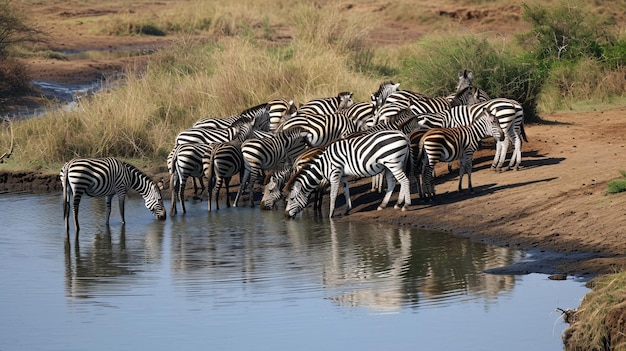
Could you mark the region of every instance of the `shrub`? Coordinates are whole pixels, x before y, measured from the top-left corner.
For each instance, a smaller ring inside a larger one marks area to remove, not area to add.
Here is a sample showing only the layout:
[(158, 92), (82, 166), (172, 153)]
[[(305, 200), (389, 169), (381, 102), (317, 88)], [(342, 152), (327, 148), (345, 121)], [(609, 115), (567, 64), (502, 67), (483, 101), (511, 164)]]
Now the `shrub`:
[(621, 170), (619, 171), (622, 176), (622, 178), (615, 179), (608, 182), (608, 188), (607, 193), (612, 194), (618, 193), (626, 191), (626, 172), (625, 170)]
[(544, 79), (545, 71), (541, 66), (537, 67), (533, 58), (526, 55), (522, 55), (513, 48), (498, 48), (487, 40), (474, 36), (448, 36), (444, 38), (438, 36), (434, 37), (425, 37), (416, 43), (402, 50), (399, 73), (397, 79), (402, 83), (401, 88), (408, 89), (413, 86), (419, 91), (431, 96), (442, 96), (452, 93), (458, 81), (458, 70), (467, 69), (474, 71), (474, 84), (484, 90), (492, 97), (504, 97), (516, 100), (522, 104), (526, 115), (526, 122), (533, 121), (536, 117), (536, 100)]

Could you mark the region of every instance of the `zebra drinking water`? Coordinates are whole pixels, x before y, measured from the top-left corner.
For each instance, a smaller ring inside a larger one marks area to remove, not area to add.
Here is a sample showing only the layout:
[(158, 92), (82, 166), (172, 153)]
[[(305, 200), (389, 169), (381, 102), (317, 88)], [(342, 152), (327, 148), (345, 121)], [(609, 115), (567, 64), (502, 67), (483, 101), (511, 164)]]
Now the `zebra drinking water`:
[(63, 189), (63, 200), (64, 216), (67, 238), (69, 243), (69, 217), (70, 207), (73, 206), (73, 215), (76, 232), (76, 240), (78, 239), (80, 228), (78, 221), (79, 203), (84, 194), (94, 197), (105, 197), (106, 205), (106, 222), (108, 226), (111, 209), (111, 203), (113, 196), (117, 194), (119, 203), (119, 207), (122, 223), (125, 223), (124, 203), (126, 195), (130, 188), (139, 192), (144, 199), (145, 205), (157, 219), (162, 220), (166, 219), (166, 212), (163, 203), (159, 186), (140, 170), (132, 165), (111, 157), (105, 158), (75, 158), (64, 164), (60, 173), (60, 177)]
[[(374, 133), (361, 135), (345, 139), (340, 139), (330, 144), (322, 154), (314, 161), (304, 167), (293, 176), (288, 183), (289, 193), (285, 213), (286, 217), (292, 218), (306, 207), (310, 194), (318, 188), (324, 179), (328, 179), (330, 183), (330, 204), (329, 217), (333, 216), (338, 189), (341, 178), (345, 176), (354, 176), (363, 177), (372, 176), (386, 171), (387, 191), (378, 209), (384, 208), (388, 203), (397, 181), (401, 184), (398, 201), (395, 208), (399, 208), (401, 204), (403, 211), (411, 204), (409, 182), (405, 172), (406, 162), (410, 162), (410, 155), (409, 141), (406, 135), (400, 131), (386, 130)], [(347, 202), (346, 215), (351, 208), (349, 201), (349, 187), (343, 187)]]

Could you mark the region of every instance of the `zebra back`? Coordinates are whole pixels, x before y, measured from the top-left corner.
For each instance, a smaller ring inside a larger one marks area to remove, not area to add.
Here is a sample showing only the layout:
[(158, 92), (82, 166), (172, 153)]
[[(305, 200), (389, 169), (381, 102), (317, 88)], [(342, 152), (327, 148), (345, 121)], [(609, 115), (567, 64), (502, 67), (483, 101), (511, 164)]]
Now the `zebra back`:
[(239, 114), (224, 118), (216, 117), (208, 117), (202, 118), (196, 121), (192, 126), (192, 128), (216, 129), (224, 129), (230, 127), (231, 124), (240, 118)]
[(269, 108), (269, 131), (273, 132), (277, 131), (278, 126), (284, 121), (288, 119), (293, 114), (297, 111), (297, 109), (292, 99), (288, 101), (284, 99), (273, 99), (268, 102)]
[(352, 97), (353, 93), (351, 92), (341, 92), (335, 97), (314, 99), (309, 101), (303, 105), (298, 109), (297, 114), (314, 115), (322, 115), (331, 114), (343, 109), (350, 107), (353, 103)]

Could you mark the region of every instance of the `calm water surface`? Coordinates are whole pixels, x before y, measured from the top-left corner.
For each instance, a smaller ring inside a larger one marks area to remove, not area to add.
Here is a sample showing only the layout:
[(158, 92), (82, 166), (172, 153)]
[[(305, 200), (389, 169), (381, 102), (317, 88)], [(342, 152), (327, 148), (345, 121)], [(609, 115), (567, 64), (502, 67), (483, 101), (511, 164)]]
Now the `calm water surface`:
[(0, 195), (2, 214), (0, 234), (0, 351), (27, 350), (347, 350), (562, 350), (561, 334), (566, 327), (555, 307), (576, 308), (587, 290), (580, 280), (552, 281), (539, 274), (516, 276), (486, 274), (484, 270), (508, 265), (524, 259), (523, 252), (480, 244), (450, 235), (382, 225), (303, 218), (286, 221), (279, 212), (264, 212), (256, 208), (230, 208), (207, 214), (205, 202), (187, 205), (188, 213), (158, 223), (145, 208), (141, 198), (133, 197), (126, 202), (127, 224), (122, 227), (117, 206), (113, 207), (110, 230), (104, 224), (104, 199), (84, 198), (81, 204), (81, 232), (79, 248), (65, 249), (61, 194), (47, 195)]

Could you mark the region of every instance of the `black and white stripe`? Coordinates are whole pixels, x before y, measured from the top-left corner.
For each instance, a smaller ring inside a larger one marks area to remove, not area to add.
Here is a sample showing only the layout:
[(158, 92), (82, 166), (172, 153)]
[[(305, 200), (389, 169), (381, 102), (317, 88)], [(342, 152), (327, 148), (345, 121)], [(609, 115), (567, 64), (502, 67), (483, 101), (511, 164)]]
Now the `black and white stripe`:
[[(205, 154), (210, 153), (213, 144), (203, 143), (185, 143), (176, 145), (168, 157), (168, 169), (170, 173), (171, 203), (170, 210), (170, 214), (173, 215), (177, 213), (176, 203), (180, 201), (182, 213), (186, 213), (184, 194), (187, 178), (194, 177), (202, 179), (203, 175), (203, 165), (202, 161)], [(202, 180), (202, 192), (204, 188)], [(201, 195), (196, 193), (196, 196)]]
[(353, 103), (352, 97), (353, 93), (351, 92), (341, 92), (335, 97), (313, 99), (302, 105), (300, 107), (297, 111), (297, 115), (322, 115), (331, 114), (343, 109), (350, 107)]
[(130, 188), (139, 192), (144, 199), (146, 207), (152, 212), (155, 217), (161, 220), (167, 218), (161, 195), (160, 188), (148, 176), (132, 165), (111, 157), (105, 158), (76, 158), (69, 161), (63, 166), (60, 175), (63, 188), (64, 218), (67, 236), (69, 240), (69, 213), (71, 205), (73, 206), (73, 214), (77, 240), (80, 228), (78, 221), (79, 206), (81, 198), (84, 194), (94, 197), (106, 196), (106, 223), (108, 226), (111, 210), (111, 203), (113, 196), (117, 194), (119, 203), (119, 207), (122, 223), (125, 223), (124, 203), (126, 195)]
[(466, 172), (468, 176), (468, 189), (473, 190), (471, 181), (472, 161), (473, 153), (478, 149), (480, 140), (489, 136), (494, 136), (494, 128), (496, 131), (499, 127), (494, 115), (483, 109), (480, 116), (475, 119), (471, 125), (449, 128), (437, 128), (428, 130), (420, 139), (418, 150), (419, 153), (418, 158), (421, 167), (422, 183), (422, 192), (419, 193), (427, 198), (432, 198), (435, 194), (433, 182), (433, 173), (434, 167), (437, 162), (448, 162), (459, 159), (461, 164), (458, 190), (462, 192), (462, 182), (463, 176)]
[(501, 98), (498, 98), (471, 105), (461, 105), (439, 113), (422, 115), (419, 123), (422, 128), (445, 128), (469, 125), (485, 110), (496, 118), (500, 128), (504, 133), (504, 139), (496, 142), (496, 154), (493, 161), (492, 168), (498, 171), (501, 169), (506, 157), (509, 143), (513, 143), (514, 150), (508, 167), (518, 169), (521, 162), (521, 151), (522, 139), (527, 141), (523, 130), (524, 116), (523, 110), (521, 104), (514, 100)]
[(391, 81), (386, 81), (381, 83), (377, 91), (371, 94), (371, 98), (372, 104), (373, 102), (375, 109), (379, 108), (384, 105), (388, 98), (392, 93), (396, 92), (400, 84), (401, 83), (394, 83)]
[(223, 183), (226, 187), (226, 199), (227, 207), (230, 207), (230, 193), (229, 188), (231, 179), (235, 174), (239, 174), (241, 180), (243, 176), (243, 157), (241, 149), (241, 145), (252, 135), (251, 130), (242, 130), (235, 139), (228, 142), (218, 143), (211, 144), (210, 150), (206, 153), (202, 159), (203, 169), (204, 174), (209, 181), (208, 200), (208, 211), (212, 211), (212, 203), (213, 195), (215, 198), (216, 210), (219, 210), (219, 192)]
[(346, 111), (340, 111), (335, 113), (323, 115), (297, 116), (292, 118), (284, 124), (282, 130), (287, 131), (293, 129), (300, 129), (308, 133), (307, 138), (308, 144), (312, 147), (319, 147), (327, 144), (337, 139), (357, 131), (356, 124), (346, 113)]
[[(399, 131), (381, 131), (375, 133), (362, 135), (350, 138), (337, 140), (329, 145), (326, 149), (315, 161), (304, 167), (293, 176), (288, 185), (289, 191), (285, 215), (291, 218), (301, 211), (307, 205), (310, 194), (317, 189), (325, 178), (329, 180), (331, 188), (330, 193), (330, 209), (329, 218), (333, 215), (339, 184), (342, 177), (347, 176), (367, 177), (375, 175), (381, 172), (386, 172), (386, 178), (388, 185), (386, 194), (378, 209), (384, 208), (389, 201), (397, 180), (401, 184), (397, 208), (404, 203), (403, 210), (410, 204), (410, 196), (409, 181), (405, 172), (406, 162), (410, 162), (409, 154), (410, 152), (409, 141), (405, 134)], [(351, 209), (348, 186), (343, 188), (348, 203), (346, 213)]]
[(298, 128), (294, 128), (289, 130), (278, 133), (272, 137), (262, 138), (252, 138), (247, 140), (241, 145), (241, 149), (244, 161), (244, 172), (234, 203), (235, 208), (238, 204), (239, 198), (248, 186), (250, 197), (249, 204), (253, 207), (253, 187), (255, 182), (263, 177), (263, 171), (282, 168), (286, 165), (293, 163), (296, 158), (306, 149), (307, 145), (306, 137), (309, 133)]
[(207, 144), (217, 142), (226, 142), (234, 139), (241, 129), (253, 125), (257, 125), (255, 118), (241, 117), (229, 127), (224, 129), (189, 128), (182, 131), (176, 137), (175, 145), (190, 143), (203, 143)]

